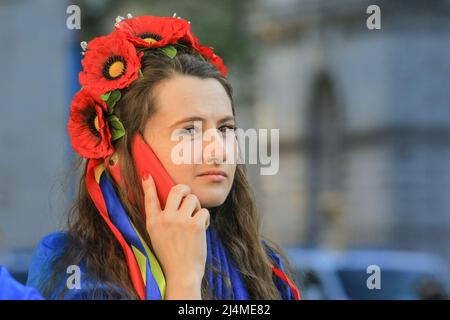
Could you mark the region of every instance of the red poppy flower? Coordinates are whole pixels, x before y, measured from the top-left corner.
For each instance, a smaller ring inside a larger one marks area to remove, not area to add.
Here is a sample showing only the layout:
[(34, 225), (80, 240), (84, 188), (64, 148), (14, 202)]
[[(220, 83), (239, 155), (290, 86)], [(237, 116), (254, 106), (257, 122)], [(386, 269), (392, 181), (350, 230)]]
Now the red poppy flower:
[(114, 32), (109, 35), (98, 37), (89, 42), (88, 47), (82, 62), (83, 70), (79, 75), (79, 80), (84, 89), (92, 93), (93, 95), (98, 96), (110, 91), (126, 87), (138, 78), (139, 70), (141, 66), (140, 61), (143, 51), (136, 55), (136, 48), (120, 34)]
[(225, 77), (227, 73), (227, 69), (223, 62), (222, 58), (221, 58), (214, 53), (213, 48), (205, 46), (200, 44), (198, 48), (198, 52), (208, 61), (217, 67), (217, 68), (222, 74)]
[(152, 16), (140, 16), (123, 20), (116, 25), (116, 31), (123, 33), (128, 40), (138, 47), (144, 47), (148, 48), (161, 47), (165, 46), (169, 44), (179, 43), (187, 45), (193, 48), (214, 65), (215, 65), (225, 77), (227, 73), (227, 69), (219, 56), (215, 55), (212, 48), (201, 45), (190, 29), (190, 25), (186, 20), (177, 18)]
[[(188, 45), (196, 50), (198, 50), (199, 45), (199, 41), (198, 39), (193, 33), (190, 27), (190, 25), (188, 22), (185, 29), (185, 34), (181, 37), (179, 38), (177, 42), (180, 43), (187, 45)], [(182, 19), (177, 19), (180, 20), (187, 22), (186, 21)]]
[(97, 99), (92, 96), (86, 91), (82, 89), (75, 96), (71, 104), (70, 111), (70, 115), (68, 123), (68, 130), (71, 144), (75, 151), (79, 153), (82, 157), (89, 158), (103, 158), (113, 153), (114, 150), (111, 144), (111, 136), (107, 121), (104, 117), (104, 113), (107, 105), (101, 99)]
[(140, 16), (123, 20), (116, 25), (116, 30), (124, 34), (127, 39), (137, 47), (143, 47), (147, 48), (162, 47), (168, 44), (173, 44), (177, 42), (177, 40), (185, 38), (186, 41), (191, 40), (191, 37), (185, 37), (187, 31), (190, 27), (189, 23), (183, 19), (169, 17), (147, 16)]

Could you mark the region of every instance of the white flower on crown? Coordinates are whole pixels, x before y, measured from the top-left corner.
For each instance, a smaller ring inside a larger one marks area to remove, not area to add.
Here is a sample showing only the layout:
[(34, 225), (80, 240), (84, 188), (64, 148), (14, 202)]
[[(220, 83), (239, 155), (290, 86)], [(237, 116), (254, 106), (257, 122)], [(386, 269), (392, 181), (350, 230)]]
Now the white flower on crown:
[[(174, 13), (172, 17), (173, 18), (184, 19), (180, 16), (178, 16), (178, 18), (176, 13)], [(189, 24), (192, 24), (190, 23), (192, 22), (188, 21)]]
[(117, 16), (115, 19), (115, 22), (114, 26), (118, 27), (120, 22), (124, 20), (125, 20), (125, 18), (121, 16)]
[(86, 41), (82, 41), (81, 43), (80, 41), (80, 46), (82, 49), (82, 50), (81, 54), (84, 55), (85, 55), (85, 50), (86, 52), (87, 48), (88, 45)]

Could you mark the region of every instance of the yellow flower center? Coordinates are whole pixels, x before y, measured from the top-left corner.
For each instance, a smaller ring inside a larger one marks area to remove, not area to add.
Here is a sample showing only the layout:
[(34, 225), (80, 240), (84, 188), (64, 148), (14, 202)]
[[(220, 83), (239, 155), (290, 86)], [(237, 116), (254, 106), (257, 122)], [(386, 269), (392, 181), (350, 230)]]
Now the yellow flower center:
[(123, 62), (121, 61), (116, 61), (110, 65), (109, 68), (108, 73), (111, 78), (116, 78), (120, 76), (124, 72), (125, 68), (125, 66)]
[(159, 41), (153, 38), (144, 38), (143, 40), (148, 43), (151, 44), (156, 42)]
[(99, 125), (99, 120), (97, 115), (94, 119), (94, 126), (97, 131), (98, 131), (100, 130)]

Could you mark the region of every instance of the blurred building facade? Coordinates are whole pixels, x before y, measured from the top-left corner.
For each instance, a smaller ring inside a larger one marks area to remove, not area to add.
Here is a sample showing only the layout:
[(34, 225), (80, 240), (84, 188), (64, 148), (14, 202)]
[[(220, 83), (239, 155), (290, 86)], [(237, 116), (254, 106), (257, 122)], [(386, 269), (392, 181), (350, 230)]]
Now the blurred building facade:
[[(249, 24), (260, 44), (255, 81), (255, 100), (253, 105), (257, 126), (263, 128), (280, 128), (280, 172), (273, 176), (259, 176), (258, 203), (263, 212), (263, 225), (266, 235), (286, 245), (301, 244), (334, 248), (363, 247), (381, 247), (430, 251), (443, 256), (450, 262), (450, 8), (450, 1), (259, 0), (250, 10)], [(369, 30), (366, 25), (367, 7), (374, 4), (381, 8), (381, 30)]]
[(68, 4), (64, 1), (45, 0), (33, 1), (0, 1), (0, 33), (2, 72), (0, 79), (1, 110), (0, 131), (0, 249), (32, 248), (45, 235), (59, 227), (64, 221), (63, 215), (69, 203), (68, 197), (64, 195), (62, 185), (69, 168), (69, 145), (66, 128), (70, 93), (66, 82), (69, 66), (68, 46), (71, 42), (70, 35), (66, 27), (66, 9)]

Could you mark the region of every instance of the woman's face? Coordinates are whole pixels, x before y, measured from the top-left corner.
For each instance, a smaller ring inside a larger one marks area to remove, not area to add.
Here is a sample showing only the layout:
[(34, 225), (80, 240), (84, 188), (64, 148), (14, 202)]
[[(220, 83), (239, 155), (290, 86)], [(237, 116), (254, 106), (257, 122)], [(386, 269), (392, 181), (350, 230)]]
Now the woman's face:
[[(191, 192), (198, 197), (202, 207), (209, 208), (221, 205), (225, 200), (231, 188), (234, 178), (236, 167), (237, 142), (234, 131), (235, 123), (230, 99), (221, 83), (214, 78), (202, 79), (197, 77), (185, 75), (176, 75), (171, 78), (161, 82), (154, 89), (153, 93), (156, 98), (156, 112), (150, 117), (145, 126), (143, 134), (145, 141), (149, 144), (168, 172), (175, 184), (185, 184), (191, 187)], [(205, 174), (212, 170), (219, 171), (214, 174)], [(180, 156), (187, 156), (184, 161), (180, 161)]]

